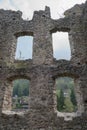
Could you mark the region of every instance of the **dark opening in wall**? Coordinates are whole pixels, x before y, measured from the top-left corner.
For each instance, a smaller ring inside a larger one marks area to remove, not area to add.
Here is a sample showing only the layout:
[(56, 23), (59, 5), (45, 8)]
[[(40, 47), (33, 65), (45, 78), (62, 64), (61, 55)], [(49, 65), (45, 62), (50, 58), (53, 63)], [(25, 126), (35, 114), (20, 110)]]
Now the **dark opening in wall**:
[(70, 60), (71, 56), (71, 52), (69, 42), (68, 33), (62, 32), (56, 32), (58, 33), (53, 33), (52, 37), (53, 41), (53, 52), (54, 58), (58, 59), (56, 60), (63, 59)]
[(57, 110), (60, 112), (76, 112), (77, 110), (77, 103), (74, 89), (75, 85), (74, 83), (74, 79), (67, 77), (63, 77), (56, 79), (56, 88), (57, 102)]
[(15, 57), (16, 60), (21, 60), (32, 59), (32, 51), (33, 41), (33, 37), (29, 36), (21, 36), (23, 37), (18, 37), (17, 41), (17, 45)]
[(12, 110), (17, 110), (28, 109), (29, 107), (28, 100), (29, 102), (29, 93), (30, 81), (26, 79), (16, 79), (18, 80), (15, 80), (11, 83), (13, 84), (13, 88), (12, 103)]

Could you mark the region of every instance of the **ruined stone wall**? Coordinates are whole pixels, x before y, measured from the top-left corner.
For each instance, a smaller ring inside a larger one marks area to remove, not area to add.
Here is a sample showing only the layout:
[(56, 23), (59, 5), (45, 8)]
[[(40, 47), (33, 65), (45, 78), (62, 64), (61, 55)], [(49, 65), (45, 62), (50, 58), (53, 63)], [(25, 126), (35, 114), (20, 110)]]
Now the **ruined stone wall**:
[[(46, 7), (45, 11), (35, 11), (32, 21), (26, 21), (21, 18), (21, 12), (17, 10), (17, 12), (9, 10), (0, 10), (0, 130), (86, 130), (87, 128), (87, 56), (87, 16), (87, 2), (81, 5), (77, 5), (70, 9), (65, 12), (65, 17), (60, 19), (56, 20), (51, 19), (49, 7)], [(57, 111), (57, 106), (55, 81), (59, 76), (64, 76), (73, 77), (75, 80), (75, 84), (76, 84), (75, 88), (77, 100), (78, 109), (76, 113), (66, 114), (65, 115), (61, 114)], [(12, 81), (18, 78), (25, 78), (31, 80), (29, 99), (29, 110), (21, 113), (17, 113), (11, 112), (11, 105), (12, 85)], [(61, 60), (56, 61), (53, 57), (52, 38), (52, 33), (57, 32), (57, 31), (68, 32), (69, 36), (71, 51), (71, 61)], [(33, 56), (32, 60), (22, 61), (16, 61), (14, 57), (16, 49), (17, 38), (20, 36), (26, 36), (24, 35), (33, 36), (34, 41), (33, 42)]]

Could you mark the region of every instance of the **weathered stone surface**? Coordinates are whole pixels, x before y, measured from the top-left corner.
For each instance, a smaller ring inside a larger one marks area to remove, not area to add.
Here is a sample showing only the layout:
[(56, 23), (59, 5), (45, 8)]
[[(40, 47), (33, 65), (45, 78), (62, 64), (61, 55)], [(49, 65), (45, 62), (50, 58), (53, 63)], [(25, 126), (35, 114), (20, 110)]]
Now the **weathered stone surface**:
[[(0, 10), (0, 130), (86, 130), (87, 128), (87, 2), (81, 5), (76, 5), (70, 9), (65, 12), (65, 17), (60, 19), (56, 20), (51, 19), (49, 7), (46, 7), (45, 11), (35, 11), (32, 21), (26, 21), (21, 18), (22, 13), (18, 10), (17, 12), (9, 10)], [(56, 93), (55, 79), (61, 76), (74, 77), (76, 86), (75, 89), (77, 100), (78, 109), (76, 113), (65, 113), (65, 114), (57, 112), (57, 105), (56, 96), (55, 91)], [(24, 112), (20, 113), (11, 112), (11, 105), (12, 85), (12, 81), (18, 78), (25, 78), (30, 80), (31, 82), (29, 100), (29, 110)], [(69, 36), (71, 51), (71, 61), (61, 60), (56, 61), (53, 57), (52, 38), (52, 33), (58, 31), (69, 32)], [(14, 57), (16, 48), (17, 38), (25, 35), (34, 36), (33, 47), (33, 59), (31, 60), (20, 61), (16, 61)]]

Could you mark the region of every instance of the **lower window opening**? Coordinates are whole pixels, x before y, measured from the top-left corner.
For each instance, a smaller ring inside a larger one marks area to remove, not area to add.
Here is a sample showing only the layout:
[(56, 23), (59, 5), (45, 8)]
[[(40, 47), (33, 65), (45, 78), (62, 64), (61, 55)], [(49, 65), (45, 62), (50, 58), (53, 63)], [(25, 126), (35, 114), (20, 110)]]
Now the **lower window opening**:
[(77, 103), (74, 89), (75, 85), (74, 83), (74, 79), (67, 77), (63, 77), (56, 79), (56, 89), (57, 103), (57, 110), (60, 112), (66, 112), (70, 113), (78, 111), (77, 110)]
[(28, 105), (29, 99), (29, 91), (30, 81), (25, 79), (18, 79), (16, 80), (15, 80), (11, 83), (13, 83), (13, 88), (12, 103), (12, 111), (21, 111), (29, 109), (29, 103)]

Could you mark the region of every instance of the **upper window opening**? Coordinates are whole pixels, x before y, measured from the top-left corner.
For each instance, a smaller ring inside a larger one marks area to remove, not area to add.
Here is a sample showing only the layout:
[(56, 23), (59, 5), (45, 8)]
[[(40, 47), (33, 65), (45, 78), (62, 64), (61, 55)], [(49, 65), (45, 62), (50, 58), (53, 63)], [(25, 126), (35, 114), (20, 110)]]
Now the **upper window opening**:
[(32, 51), (33, 41), (33, 37), (29, 36), (21, 36), (23, 37), (18, 37), (17, 41), (17, 45), (15, 59), (18, 60), (23, 60), (32, 59)]
[(52, 35), (53, 39), (53, 46), (54, 58), (58, 59), (56, 60), (63, 59), (70, 60), (71, 56), (71, 52), (69, 43), (68, 34), (69, 33), (62, 32), (59, 32), (55, 33)]

